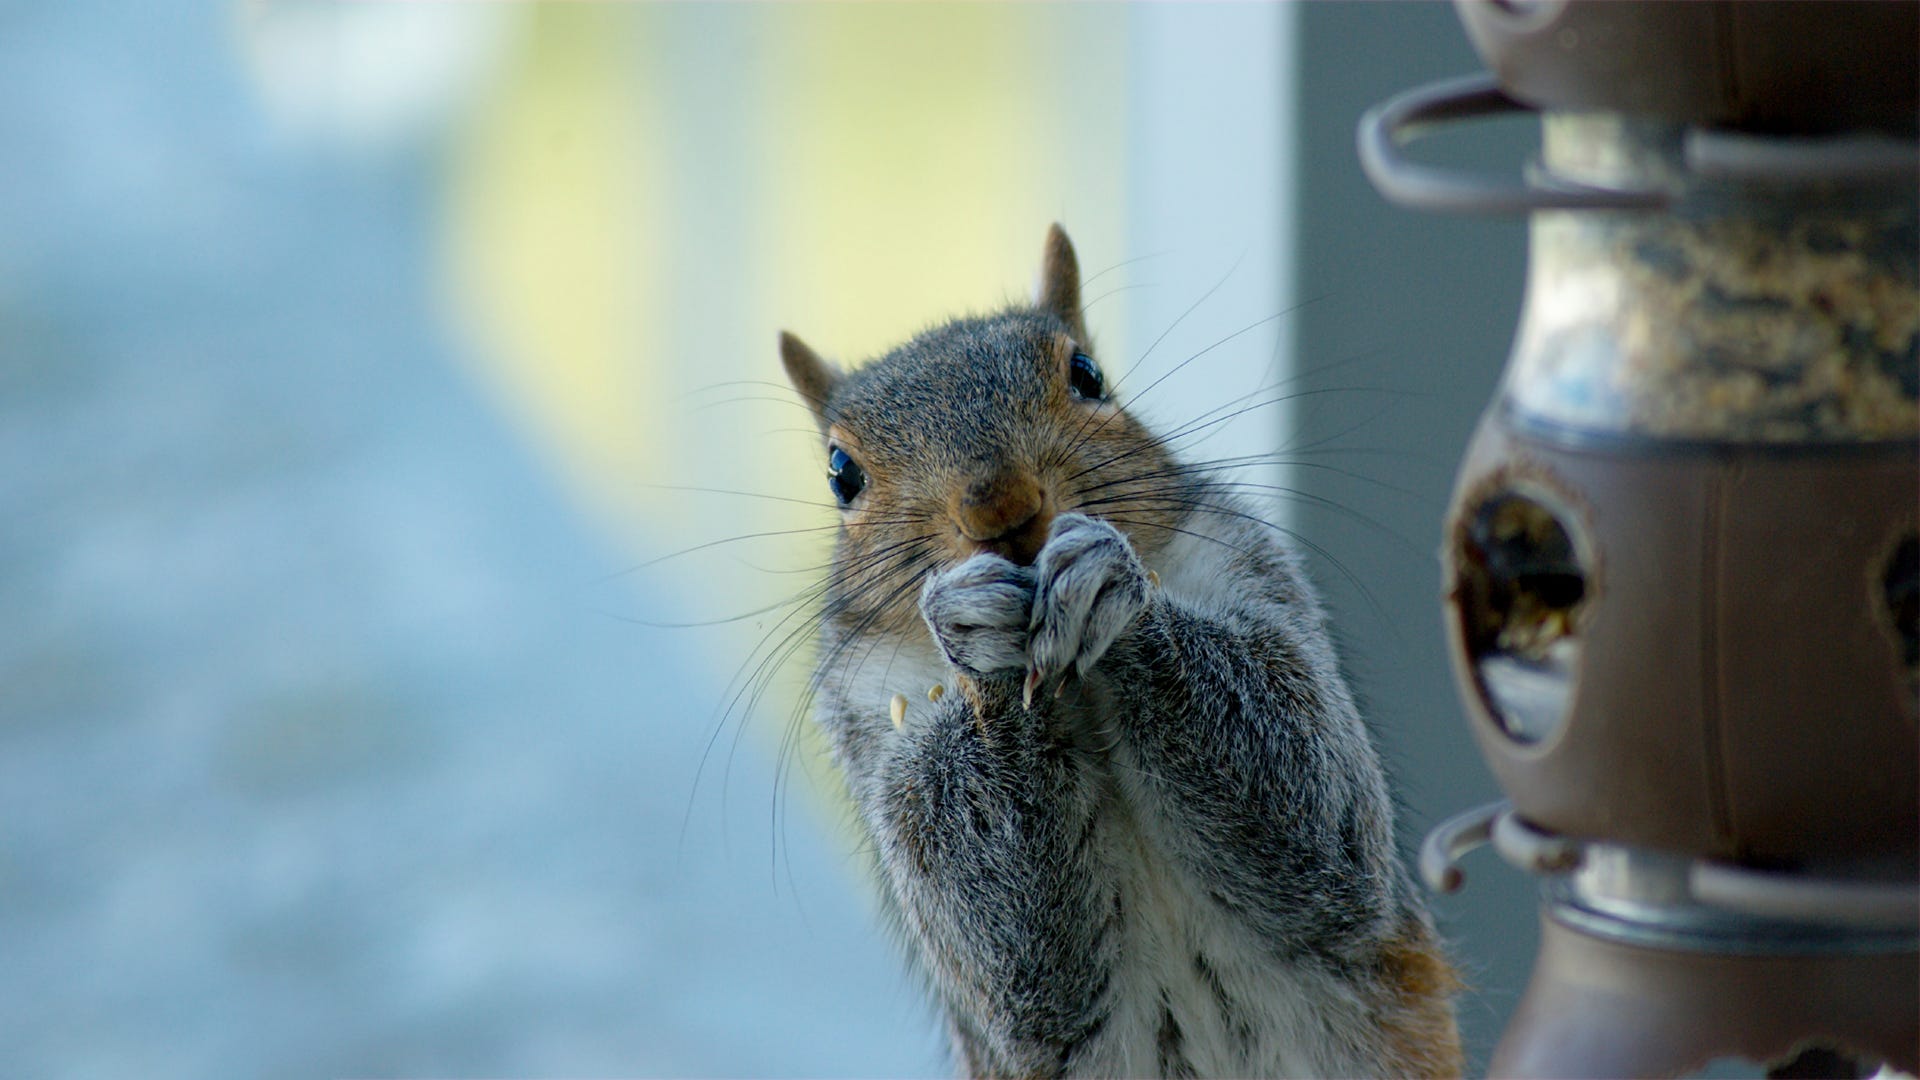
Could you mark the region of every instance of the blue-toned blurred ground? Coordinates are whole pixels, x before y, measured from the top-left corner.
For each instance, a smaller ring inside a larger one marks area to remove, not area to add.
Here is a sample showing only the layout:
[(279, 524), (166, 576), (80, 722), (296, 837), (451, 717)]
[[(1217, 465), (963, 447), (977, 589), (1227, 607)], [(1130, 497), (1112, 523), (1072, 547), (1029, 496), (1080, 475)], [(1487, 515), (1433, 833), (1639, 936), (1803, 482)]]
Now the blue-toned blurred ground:
[(771, 740), (724, 741), (704, 774), (732, 795), (695, 799), (685, 840), (680, 825), (729, 668), (675, 633), (608, 618), (605, 609), (672, 621), (716, 614), (652, 576), (600, 579), (634, 560), (591, 536), (546, 473), (454, 364), (428, 292), (426, 163), (404, 155), (360, 162), (267, 147), (225, 46), (226, 10), (127, 12), (94, 3), (0, 6), (0, 1076), (128, 1077), (390, 1074), (928, 1074), (947, 1070), (932, 1021), (871, 921), (847, 843), (804, 796), (786, 800), (794, 824), (775, 830)]

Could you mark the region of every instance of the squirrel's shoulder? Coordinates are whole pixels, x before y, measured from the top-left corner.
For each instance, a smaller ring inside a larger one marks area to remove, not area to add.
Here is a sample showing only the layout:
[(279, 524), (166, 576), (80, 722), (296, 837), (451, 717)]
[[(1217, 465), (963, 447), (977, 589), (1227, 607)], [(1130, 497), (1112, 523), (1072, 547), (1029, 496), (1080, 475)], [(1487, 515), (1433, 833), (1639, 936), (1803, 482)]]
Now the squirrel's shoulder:
[(1170, 594), (1205, 607), (1244, 608), (1251, 604), (1274, 603), (1318, 613), (1319, 601), (1306, 577), (1297, 554), (1284, 542), (1280, 528), (1268, 521), (1258, 508), (1216, 484), (1196, 482), (1186, 502), (1191, 509), (1151, 565)]

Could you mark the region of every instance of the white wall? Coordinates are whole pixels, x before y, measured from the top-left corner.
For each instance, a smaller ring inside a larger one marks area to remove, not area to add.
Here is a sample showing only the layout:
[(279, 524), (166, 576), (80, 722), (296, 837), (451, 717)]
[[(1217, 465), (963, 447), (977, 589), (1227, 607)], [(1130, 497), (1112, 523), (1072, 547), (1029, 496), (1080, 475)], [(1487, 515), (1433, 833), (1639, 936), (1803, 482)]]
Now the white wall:
[[(1098, 303), (1125, 306), (1128, 361), (1141, 364), (1120, 386), (1121, 395), (1165, 432), (1209, 414), (1225, 418), (1244, 394), (1248, 405), (1276, 398), (1271, 388), (1292, 373), (1290, 308), (1294, 298), (1292, 165), (1286, 150), (1294, 141), (1294, 42), (1298, 11), (1292, 4), (1143, 4), (1130, 8), (1129, 257), (1137, 261), (1088, 285), (1090, 299), (1124, 283), (1132, 289)], [(1185, 440), (1189, 458), (1217, 459), (1274, 452), (1291, 428), (1289, 406), (1283, 401), (1207, 427)], [(1283, 471), (1268, 467), (1234, 471), (1233, 478), (1252, 483), (1285, 483)], [(1199, 356), (1149, 391), (1149, 384), (1217, 342), (1240, 331), (1239, 336)], [(1263, 509), (1284, 523), (1284, 502)]]

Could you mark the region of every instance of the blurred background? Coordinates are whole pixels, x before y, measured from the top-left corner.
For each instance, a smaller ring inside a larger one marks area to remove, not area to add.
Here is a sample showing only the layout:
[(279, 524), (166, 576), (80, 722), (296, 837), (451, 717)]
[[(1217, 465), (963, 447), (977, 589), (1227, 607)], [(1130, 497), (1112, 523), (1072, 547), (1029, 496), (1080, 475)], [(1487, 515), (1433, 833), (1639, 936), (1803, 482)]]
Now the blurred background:
[[(1028, 294), (1048, 222), (1065, 223), (1079, 248), (1097, 345), (1139, 410), (1165, 428), (1239, 400), (1273, 402), (1184, 440), (1194, 456), (1277, 455), (1249, 478), (1293, 489), (1265, 509), (1306, 542), (1406, 805), (1407, 848), (1437, 818), (1495, 796), (1461, 722), (1442, 654), (1434, 550), (1452, 468), (1505, 353), (1518, 308), (1523, 236), (1515, 223), (1429, 219), (1387, 208), (1358, 174), (1351, 131), (1363, 108), (1419, 81), (1478, 68), (1447, 5), (894, 5), (390, 4), (263, 0), (162, 7), (0, 3), (0, 1076), (419, 1075), (935, 1076), (950, 1072), (937, 1023), (873, 919), (865, 872), (828, 766), (794, 707), (807, 653), (781, 665), (832, 535), (815, 435), (777, 378), (775, 332), (790, 327), (826, 354), (857, 361), (940, 319)], [(1534, 943), (1529, 884), (1489, 860), (1438, 911), (1473, 988), (1461, 1011), (1477, 1069), (1518, 993)], [(1499, 129), (1452, 152), (1511, 169), (1532, 136)]]

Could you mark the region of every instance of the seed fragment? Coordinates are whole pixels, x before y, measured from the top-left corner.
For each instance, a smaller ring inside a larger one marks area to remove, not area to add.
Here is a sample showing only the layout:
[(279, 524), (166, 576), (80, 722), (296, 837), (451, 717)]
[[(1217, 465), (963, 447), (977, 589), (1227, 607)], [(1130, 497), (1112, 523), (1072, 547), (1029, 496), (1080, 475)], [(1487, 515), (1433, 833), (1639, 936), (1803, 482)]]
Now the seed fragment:
[(904, 694), (897, 693), (892, 696), (890, 704), (890, 709), (892, 721), (896, 730), (903, 728), (908, 701)]

